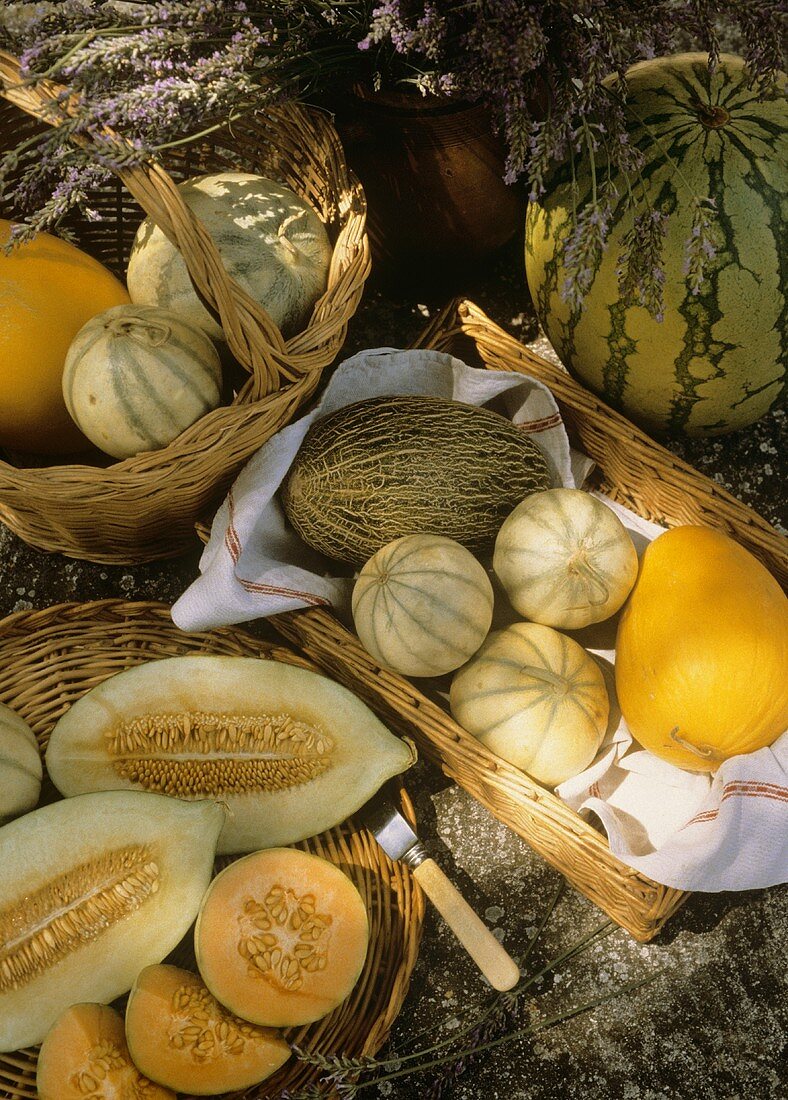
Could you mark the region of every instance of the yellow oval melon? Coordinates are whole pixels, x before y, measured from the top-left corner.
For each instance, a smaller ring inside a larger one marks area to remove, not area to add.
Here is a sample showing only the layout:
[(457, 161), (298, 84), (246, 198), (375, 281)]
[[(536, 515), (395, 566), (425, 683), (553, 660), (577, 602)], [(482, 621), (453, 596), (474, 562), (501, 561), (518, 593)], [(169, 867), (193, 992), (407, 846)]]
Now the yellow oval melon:
[(368, 949), (369, 929), (365, 903), (351, 879), (333, 863), (297, 849), (273, 848), (250, 854), (226, 867), (212, 882), (204, 898), (195, 927), (195, 950), (199, 972), (212, 995), (235, 1015), (262, 1026), (285, 1027), (313, 1022), (331, 1012), (349, 995), (360, 976)]
[(113, 1008), (98, 1003), (77, 1003), (65, 1009), (44, 1038), (38, 1058), (36, 1081), (39, 1100), (137, 1100), (175, 1100), (175, 1092), (150, 1082), (134, 1064), (127, 1047), (122, 1016)]
[(636, 583), (622, 614), (616, 641), (615, 679), (620, 709), (634, 737), (648, 750), (680, 767), (697, 772), (714, 771), (724, 759), (770, 745), (788, 726), (788, 600), (776, 580), (754, 556), (721, 531), (695, 526), (679, 526), (660, 535), (645, 549)]
[(197, 1095), (210, 1095), (248, 1087), (268, 1078), (288, 1060), (291, 1050), (278, 1031), (254, 1025), (231, 1014), (213, 997), (198, 975), (174, 965), (155, 964), (142, 969), (129, 995), (125, 1018), (126, 1038), (135, 1065), (150, 1079), (180, 1092)]
[(62, 394), (62, 375), (66, 354), (75, 335), (92, 316), (110, 307), (130, 302), (125, 288), (106, 268), (82, 251), (60, 239), (44, 233), (6, 254), (1, 249), (10, 239), (11, 223), (0, 219), (0, 446), (20, 451), (43, 454), (63, 454), (86, 450), (91, 446), (69, 416)]

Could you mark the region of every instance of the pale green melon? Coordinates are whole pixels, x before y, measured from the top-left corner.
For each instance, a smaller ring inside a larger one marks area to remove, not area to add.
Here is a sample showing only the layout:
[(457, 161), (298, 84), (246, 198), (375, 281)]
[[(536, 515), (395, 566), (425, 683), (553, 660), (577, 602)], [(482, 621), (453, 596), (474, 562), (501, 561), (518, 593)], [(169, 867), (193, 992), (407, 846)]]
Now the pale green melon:
[(377, 551), (363, 567), (353, 588), (352, 609), (356, 630), (367, 651), (385, 666), (407, 676), (438, 676), (458, 668), (480, 647), (491, 625), (493, 608), (493, 591), (486, 570), (468, 550), (455, 540), (436, 535), (414, 534), (393, 541)]
[(70, 1005), (84, 1001), (108, 1003), (128, 990), (142, 966), (161, 961), (180, 941), (194, 919), (212, 874), (216, 843), (225, 811), (214, 801), (188, 802), (136, 791), (106, 791), (48, 804), (0, 828), (0, 1051), (11, 1051), (40, 1042), (59, 1014)]
[(229, 813), (217, 847), (220, 852), (238, 852), (291, 843), (331, 828), (357, 810), (386, 780), (406, 770), (415, 761), (411, 745), (389, 732), (370, 710), (346, 688), (315, 672), (273, 660), (207, 655), (192, 655), (148, 662), (112, 676), (78, 699), (53, 728), (46, 754), (46, 766), (53, 783), (67, 797), (91, 790), (132, 788), (159, 792), (185, 799), (213, 798), (227, 806)]
[[(261, 305), (286, 338), (305, 328), (315, 304), (326, 288), (332, 249), (325, 226), (313, 208), (286, 185), (260, 176), (235, 171), (192, 178), (178, 186), (182, 199), (207, 230), (219, 252), (228, 274)], [(181, 254), (149, 218), (137, 230), (126, 275), (131, 301), (168, 308), (204, 330), (215, 340), (223, 340), (222, 328), (198, 299)]]
[[(768, 412), (784, 390), (786, 338), (785, 259), (785, 213), (788, 200), (788, 120), (784, 75), (779, 75), (775, 88), (760, 95), (740, 58), (723, 55), (713, 76), (709, 74), (706, 54), (685, 54), (638, 63), (627, 74), (629, 93), (626, 117), (632, 141), (645, 157), (640, 177), (627, 180), (614, 171), (611, 178), (619, 193), (612, 213), (609, 243), (587, 293), (577, 307), (564, 300), (565, 252), (575, 221), (592, 198), (590, 165), (583, 157), (556, 170), (543, 197), (529, 205), (526, 229), (526, 272), (531, 296), (546, 333), (566, 367), (607, 402), (650, 429), (710, 436), (744, 427)], [(638, 213), (648, 209), (644, 200), (670, 217), (664, 247), (664, 320), (659, 321), (644, 306), (621, 299), (616, 271), (634, 216), (626, 201), (630, 191), (636, 196)], [(692, 233), (694, 202), (713, 199), (710, 221), (718, 253), (708, 266), (708, 279), (698, 294), (691, 292), (685, 268), (686, 244)], [(597, 155), (597, 179), (605, 180), (608, 168), (601, 149)], [(572, 197), (573, 174), (579, 182), (579, 196)]]
[(63, 373), (63, 394), (67, 409), (86, 437), (107, 454), (120, 459), (164, 447), (207, 412), (217, 407), (221, 399), (222, 366), (215, 346), (203, 330), (170, 311), (147, 305), (120, 305), (100, 313), (81, 328), (68, 350)]
[(0, 704), (0, 822), (23, 813), (33, 808), (38, 801), (42, 779), (42, 762), (35, 735), (23, 718), (4, 704)]

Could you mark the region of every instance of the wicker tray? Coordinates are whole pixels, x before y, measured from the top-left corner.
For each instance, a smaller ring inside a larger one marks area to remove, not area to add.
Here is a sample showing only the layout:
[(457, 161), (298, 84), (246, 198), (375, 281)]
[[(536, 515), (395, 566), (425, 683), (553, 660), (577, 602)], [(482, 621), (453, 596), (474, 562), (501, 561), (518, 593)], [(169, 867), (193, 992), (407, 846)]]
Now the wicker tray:
[[(527, 842), (565, 877), (640, 941), (649, 941), (686, 898), (686, 893), (657, 884), (619, 861), (611, 852), (606, 837), (547, 790), (493, 754), (456, 724), (442, 707), (417, 690), (408, 680), (379, 668), (356, 639), (325, 610), (307, 610), (276, 617), (274, 626), (314, 661), (366, 700), (389, 724), (414, 738), (423, 756), (428, 757)], [(565, 372), (536, 355), (498, 328), (471, 302), (459, 300), (450, 304), (423, 335), (418, 345), (451, 352), (476, 366), (532, 374), (551, 388), (575, 444), (599, 463), (598, 488), (646, 518), (670, 525), (697, 523), (725, 530), (758, 556), (784, 585), (788, 579), (788, 558), (784, 539), (762, 518), (659, 445), (572, 380)]]
[[(113, 674), (140, 662), (194, 652), (277, 659), (307, 667), (314, 665), (285, 648), (265, 643), (238, 629), (184, 635), (172, 623), (167, 605), (109, 600), (95, 603), (60, 605), (41, 611), (15, 613), (0, 622), (0, 700), (22, 714), (34, 730), (43, 752), (53, 724), (81, 694)], [(370, 919), (370, 947), (362, 975), (347, 1001), (322, 1020), (286, 1034), (311, 1053), (373, 1054), (381, 1047), (403, 1002), (418, 952), (424, 914), (423, 895), (404, 866), (390, 862), (370, 834), (350, 821), (296, 846), (333, 861), (353, 879), (366, 902)], [(5, 1100), (35, 1100), (36, 1047), (11, 1054), (0, 1054), (0, 1099)], [(279, 1097), (284, 1089), (296, 1090), (316, 1080), (320, 1071), (293, 1058), (263, 1085), (224, 1095), (225, 1100), (257, 1100)], [(45, 780), (42, 801), (60, 797)], [(413, 822), (412, 807), (403, 788), (401, 795), (404, 811)]]
[[(370, 267), (365, 198), (360, 183), (347, 169), (338, 136), (325, 113), (289, 104), (234, 122), (230, 138), (221, 131), (198, 146), (181, 146), (162, 163), (124, 169), (117, 179), (91, 196), (92, 205), (101, 212), (102, 221), (69, 221), (81, 247), (123, 278), (137, 226), (147, 212), (180, 250), (197, 290), (218, 313), (230, 351), (249, 375), (232, 403), (204, 416), (167, 447), (118, 462), (105, 469), (84, 464), (23, 468), (28, 462), (0, 462), (0, 519), (22, 538), (36, 547), (102, 563), (138, 562), (178, 555), (194, 538), (194, 520), (213, 511), (244, 461), (271, 435), (285, 425), (317, 386), (322, 369), (334, 360), (343, 343), (348, 321), (356, 311)], [(327, 290), (317, 304), (307, 328), (286, 342), (265, 311), (228, 277), (211, 239), (180, 198), (174, 180), (232, 168), (277, 177), (311, 202), (326, 224), (334, 247)], [(42, 128), (64, 120), (63, 108), (54, 105), (58, 87), (46, 81), (22, 87), (15, 58), (0, 51), (0, 140), (8, 148)], [(15, 211), (4, 209), (0, 215), (12, 219)]]

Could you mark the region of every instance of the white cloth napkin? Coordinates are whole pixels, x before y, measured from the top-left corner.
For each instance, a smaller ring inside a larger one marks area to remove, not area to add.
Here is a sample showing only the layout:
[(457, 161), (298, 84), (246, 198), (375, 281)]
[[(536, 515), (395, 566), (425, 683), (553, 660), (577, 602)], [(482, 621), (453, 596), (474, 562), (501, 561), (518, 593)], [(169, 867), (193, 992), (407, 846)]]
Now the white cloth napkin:
[[(338, 575), (337, 566), (311, 551), (289, 528), (275, 495), (312, 421), (362, 398), (395, 394), (430, 394), (493, 407), (532, 434), (548, 460), (553, 485), (582, 486), (594, 463), (571, 449), (553, 396), (543, 384), (521, 375), (477, 370), (448, 355), (436, 352), (377, 349), (360, 353), (340, 364), (315, 408), (269, 440), (244, 467), (215, 518), (198, 577), (173, 606), (173, 619), (183, 630), (200, 630), (238, 623), (305, 606), (329, 605), (347, 621), (353, 577)], [(607, 736), (592, 766), (559, 786), (556, 793), (581, 815), (596, 813), (607, 833), (612, 852), (623, 862), (664, 885), (691, 891), (744, 890), (769, 886), (788, 880), (788, 732), (769, 748), (727, 760), (713, 776), (693, 774), (668, 764), (637, 746), (620, 716), (615, 699), (613, 666), (616, 618), (572, 635), (601, 660), (611, 695), (612, 715)], [(639, 552), (664, 529), (605, 499), (626, 525)], [(496, 629), (517, 618), (510, 607), (496, 607)]]

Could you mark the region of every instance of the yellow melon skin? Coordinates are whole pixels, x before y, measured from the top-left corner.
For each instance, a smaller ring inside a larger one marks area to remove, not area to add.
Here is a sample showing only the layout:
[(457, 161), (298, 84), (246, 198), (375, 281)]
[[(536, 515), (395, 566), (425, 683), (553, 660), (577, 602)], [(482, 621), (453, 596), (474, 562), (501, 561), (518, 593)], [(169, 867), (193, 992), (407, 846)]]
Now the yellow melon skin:
[(310, 1023), (325, 1016), (348, 997), (360, 976), (368, 949), (369, 929), (365, 903), (350, 878), (331, 862), (297, 849), (272, 848), (252, 853), (229, 865), (214, 879), (205, 895), (195, 928), (195, 954), (202, 979), (217, 1000), (238, 1017), (266, 1027), (286, 1027)]
[(77, 1003), (66, 1009), (58, 1018), (45, 1037), (39, 1053), (36, 1082), (39, 1100), (137, 1100), (175, 1100), (175, 1093), (152, 1082), (143, 1076), (133, 1063), (126, 1042), (122, 1015), (106, 1005), (94, 1003)]
[(290, 1058), (290, 1048), (278, 1031), (253, 1025), (231, 1014), (219, 1004), (196, 973), (168, 964), (154, 964), (141, 971), (130, 993), (125, 1016), (126, 1039), (135, 1065), (150, 1079), (177, 1091), (197, 1095), (211, 1095), (248, 1087), (268, 1078)]
[(1, 249), (9, 240), (12, 223), (0, 219), (0, 447), (39, 454), (65, 454), (87, 450), (91, 446), (69, 416), (62, 395), (62, 374), (66, 354), (74, 336), (91, 317), (107, 308), (130, 302), (124, 286), (96, 260), (61, 239), (43, 233), (6, 255)]
[(615, 672), (617, 693), (622, 713), (635, 739), (646, 749), (683, 769), (709, 773), (731, 756), (753, 752), (772, 743), (788, 726), (788, 600), (776, 580), (755, 557), (721, 531), (686, 525), (666, 532), (652, 542), (643, 556), (637, 581), (622, 614), (617, 635)]

